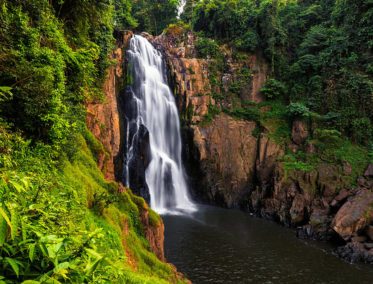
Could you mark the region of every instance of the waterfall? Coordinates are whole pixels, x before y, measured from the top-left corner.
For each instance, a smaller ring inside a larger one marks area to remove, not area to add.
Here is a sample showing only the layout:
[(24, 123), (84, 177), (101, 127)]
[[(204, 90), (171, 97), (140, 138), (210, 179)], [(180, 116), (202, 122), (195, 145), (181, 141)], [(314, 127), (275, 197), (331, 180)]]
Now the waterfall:
[[(171, 212), (194, 211), (195, 207), (188, 194), (187, 184), (181, 157), (182, 145), (181, 141), (179, 117), (175, 99), (167, 83), (164, 61), (160, 52), (154, 48), (148, 40), (141, 36), (135, 34), (130, 41), (128, 53), (128, 72), (130, 104), (127, 108), (131, 116), (127, 117), (126, 154), (124, 165), (127, 185), (131, 185), (129, 170), (131, 163), (140, 164), (134, 162), (137, 154), (144, 152), (148, 153), (142, 156), (141, 161), (146, 160), (145, 165), (145, 177), (150, 196), (150, 207), (161, 214)], [(148, 142), (138, 142), (142, 140), (146, 140), (147, 136)]]
[(179, 0), (178, 11), (177, 18), (180, 18), (181, 14), (185, 11), (184, 10), (187, 0)]

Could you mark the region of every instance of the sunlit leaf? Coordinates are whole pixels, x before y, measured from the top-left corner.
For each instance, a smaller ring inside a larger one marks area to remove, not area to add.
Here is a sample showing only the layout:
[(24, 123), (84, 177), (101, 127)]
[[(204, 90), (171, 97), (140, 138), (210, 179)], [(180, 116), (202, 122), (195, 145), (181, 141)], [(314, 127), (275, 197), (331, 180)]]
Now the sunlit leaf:
[(18, 278), (19, 276), (19, 266), (16, 260), (15, 260), (11, 258), (6, 257), (5, 260), (12, 268), (15, 273), (17, 276)]

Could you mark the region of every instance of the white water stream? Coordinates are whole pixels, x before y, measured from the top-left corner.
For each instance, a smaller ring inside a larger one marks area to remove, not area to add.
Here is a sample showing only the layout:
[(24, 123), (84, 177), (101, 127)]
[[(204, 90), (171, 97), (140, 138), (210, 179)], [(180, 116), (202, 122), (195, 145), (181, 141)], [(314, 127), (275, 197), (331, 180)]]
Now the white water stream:
[[(186, 211), (195, 211), (195, 206), (189, 197), (185, 174), (183, 168), (181, 157), (182, 145), (181, 141), (179, 117), (174, 97), (167, 83), (165, 70), (161, 53), (153, 47), (149, 41), (142, 36), (136, 35), (131, 39), (128, 54), (128, 62), (131, 74), (131, 92), (136, 102), (134, 107), (137, 114), (135, 118), (130, 123), (135, 124), (135, 128), (139, 131), (142, 124), (149, 130), (150, 162), (146, 170), (146, 181), (149, 188), (150, 196), (150, 204), (152, 209), (161, 214), (168, 213), (174, 213)], [(130, 160), (134, 157), (134, 144), (127, 140), (127, 159)]]
[(184, 11), (184, 10), (187, 0), (179, 0), (178, 12), (177, 16), (179, 19), (181, 15)]

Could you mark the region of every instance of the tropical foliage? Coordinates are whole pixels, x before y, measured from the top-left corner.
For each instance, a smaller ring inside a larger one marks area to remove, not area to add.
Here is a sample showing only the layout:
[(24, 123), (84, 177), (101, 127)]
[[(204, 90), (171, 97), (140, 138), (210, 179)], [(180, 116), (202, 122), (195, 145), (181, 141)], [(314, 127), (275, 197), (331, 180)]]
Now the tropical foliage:
[(35, 0), (31, 1), (9, 0), (0, 0), (0, 283), (157, 283), (178, 282), (173, 268), (162, 262), (151, 252), (149, 244), (145, 237), (145, 230), (140, 215), (147, 211), (150, 219), (150, 226), (157, 227), (160, 221), (159, 217), (149, 209), (144, 200), (133, 195), (129, 189), (123, 189), (116, 183), (106, 181), (96, 165), (95, 153), (103, 151), (103, 147), (85, 127), (85, 103), (103, 100), (102, 87), (108, 66), (112, 64), (108, 56), (114, 46), (114, 31), (141, 26), (141, 21), (133, 16), (134, 1), (122, 0), (77, 1), (69, 0)]
[(337, 129), (356, 142), (368, 145), (373, 136), (373, 97), (372, 64), (373, 8), (371, 0), (327, 0), (307, 1), (285, 0), (208, 0), (197, 1), (189, 0), (184, 20), (190, 22), (195, 30), (203, 33), (207, 37), (230, 45), (237, 49), (257, 53), (263, 53), (270, 63), (272, 79), (268, 81), (262, 92), (269, 99), (279, 99), (285, 102), (301, 102), (312, 111), (324, 115), (328, 113), (336, 114), (334, 124)]

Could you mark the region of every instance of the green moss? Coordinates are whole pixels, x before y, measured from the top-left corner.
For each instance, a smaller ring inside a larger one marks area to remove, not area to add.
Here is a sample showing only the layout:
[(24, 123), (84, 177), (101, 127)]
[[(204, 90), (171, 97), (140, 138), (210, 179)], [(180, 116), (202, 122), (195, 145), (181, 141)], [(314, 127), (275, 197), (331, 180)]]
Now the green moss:
[(151, 226), (155, 227), (159, 226), (159, 225), (162, 221), (161, 217), (155, 212), (151, 209), (149, 207), (149, 222)]
[(288, 153), (281, 158), (282, 161), (284, 166), (285, 171), (289, 172), (292, 171), (298, 171), (309, 172), (315, 169), (316, 165), (311, 161), (313, 160), (309, 160), (306, 153), (300, 151), (296, 153)]

